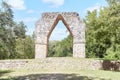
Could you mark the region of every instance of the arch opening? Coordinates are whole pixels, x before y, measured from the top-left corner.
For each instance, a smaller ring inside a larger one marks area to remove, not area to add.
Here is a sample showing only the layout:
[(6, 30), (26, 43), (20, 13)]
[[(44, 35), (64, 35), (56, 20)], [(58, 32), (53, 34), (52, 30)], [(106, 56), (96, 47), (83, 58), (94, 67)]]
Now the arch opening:
[(48, 49), (47, 53), (47, 57), (72, 57), (73, 53), (73, 40), (72, 33), (69, 28), (67, 24), (61, 15), (58, 15), (58, 16), (51, 29), (48, 35), (48, 42), (47, 49), (48, 47), (47, 51)]
[(73, 36), (72, 32), (69, 27), (69, 26), (61, 15), (62, 14), (59, 14), (56, 19), (51, 28), (47, 36), (49, 40), (49, 38), (52, 32), (60, 20), (61, 20), (67, 29), (70, 33), (71, 36)]

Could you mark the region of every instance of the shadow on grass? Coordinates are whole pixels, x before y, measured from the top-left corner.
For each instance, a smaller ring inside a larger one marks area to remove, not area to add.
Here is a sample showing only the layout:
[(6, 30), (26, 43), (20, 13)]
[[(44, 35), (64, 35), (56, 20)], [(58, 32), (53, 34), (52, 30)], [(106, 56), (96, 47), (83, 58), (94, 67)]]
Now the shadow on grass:
[[(1, 77), (4, 75), (13, 71), (9, 70), (0, 70), (0, 76)], [(1, 80), (11, 80), (9, 79), (2, 79), (0, 78), (0, 79)]]
[(31, 75), (21, 76), (13, 78), (5, 79), (0, 79), (1, 80), (110, 80), (112, 79), (107, 79), (95, 77), (82, 76), (75, 74), (29, 74)]
[(0, 77), (4, 75), (5, 74), (12, 72), (11, 70), (0, 70)]

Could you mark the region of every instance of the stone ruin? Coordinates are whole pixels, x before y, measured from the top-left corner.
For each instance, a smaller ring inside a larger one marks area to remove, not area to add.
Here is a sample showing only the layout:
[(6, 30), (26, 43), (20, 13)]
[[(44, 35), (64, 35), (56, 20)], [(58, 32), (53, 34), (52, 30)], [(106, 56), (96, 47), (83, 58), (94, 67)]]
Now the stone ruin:
[(85, 58), (85, 25), (79, 17), (79, 14), (75, 12), (45, 12), (44, 14), (43, 12), (41, 19), (36, 22), (36, 27), (35, 32), (36, 36), (35, 41), (35, 58), (46, 58), (48, 53), (48, 46), (49, 38), (53, 30), (59, 21), (59, 20), (63, 20), (62, 21), (70, 33), (73, 38), (73, 57)]

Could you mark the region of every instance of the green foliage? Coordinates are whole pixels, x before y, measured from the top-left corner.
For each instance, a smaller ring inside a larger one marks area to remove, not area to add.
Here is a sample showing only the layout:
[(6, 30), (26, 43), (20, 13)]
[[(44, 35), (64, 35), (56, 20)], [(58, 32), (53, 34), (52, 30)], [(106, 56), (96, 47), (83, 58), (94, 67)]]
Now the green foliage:
[(16, 49), (15, 47), (16, 51), (16, 55), (15, 58), (18, 59), (16, 58), (23, 59), (29, 59), (34, 58), (34, 38), (30, 36), (26, 36), (24, 39), (20, 38), (16, 39)]
[(107, 49), (105, 59), (120, 59), (120, 45), (114, 45), (116, 46), (111, 46), (111, 47)]
[(0, 11), (0, 41), (3, 43), (0, 43), (1, 48), (0, 51), (1, 54), (8, 54), (6, 55), (5, 55), (0, 56), (4, 58), (2, 59), (7, 58), (13, 58), (15, 55), (14, 56), (15, 52), (15, 39), (13, 33), (14, 24), (13, 17), (13, 13), (10, 7), (7, 3), (3, 2), (2, 5), (2, 9), (0, 9), (1, 13)]
[(21, 23), (20, 21), (18, 25), (17, 23), (14, 29), (14, 32), (16, 36), (16, 37), (21, 38), (25, 38), (26, 28), (27, 28), (25, 24), (24, 26), (24, 24), (21, 20)]
[(61, 57), (72, 56), (72, 48), (73, 44), (72, 46), (73, 41), (72, 43), (72, 38), (69, 34), (69, 36), (61, 41), (53, 41), (49, 42), (49, 51), (48, 56), (51, 57)]
[(109, 58), (120, 59), (119, 55), (120, 51), (119, 52), (120, 38), (120, 3), (118, 1), (114, 0), (110, 0), (109, 2), (108, 0), (109, 5), (108, 7), (104, 7), (104, 8), (99, 11), (101, 12), (92, 11), (94, 12), (88, 12), (88, 14), (85, 19), (86, 27), (86, 49), (87, 57), (94, 57), (105, 58)]
[(22, 21), (17, 24), (13, 19), (14, 16), (11, 8), (6, 2), (2, 2), (2, 8), (0, 10), (0, 59), (8, 59), (23, 58), (33, 58), (34, 56), (34, 38), (26, 35), (25, 32), (26, 34), (26, 25), (24, 25), (24, 23)]

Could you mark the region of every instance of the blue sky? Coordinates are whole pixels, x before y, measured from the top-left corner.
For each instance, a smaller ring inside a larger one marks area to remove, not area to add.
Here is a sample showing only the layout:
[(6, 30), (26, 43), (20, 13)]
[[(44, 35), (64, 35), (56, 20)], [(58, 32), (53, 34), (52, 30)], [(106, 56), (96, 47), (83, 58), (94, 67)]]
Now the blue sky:
[[(35, 28), (35, 22), (39, 19), (40, 19), (42, 13), (45, 12), (78, 12), (80, 16), (80, 17), (82, 20), (85, 16), (88, 10), (91, 11), (95, 10), (95, 9), (99, 11), (100, 7), (106, 6), (107, 4), (105, 0), (6, 0), (13, 8), (14, 13), (14, 17), (15, 21), (19, 22), (20, 21), (24, 21), (24, 22), (27, 26), (27, 34), (32, 34)], [(51, 40), (58, 40), (63, 39), (67, 34), (68, 36), (68, 31), (67, 33), (65, 29), (66, 29), (62, 23), (63, 22), (59, 22), (58, 24), (52, 33), (53, 34), (55, 35), (51, 35)]]

